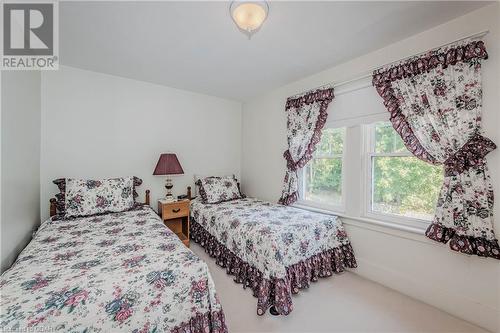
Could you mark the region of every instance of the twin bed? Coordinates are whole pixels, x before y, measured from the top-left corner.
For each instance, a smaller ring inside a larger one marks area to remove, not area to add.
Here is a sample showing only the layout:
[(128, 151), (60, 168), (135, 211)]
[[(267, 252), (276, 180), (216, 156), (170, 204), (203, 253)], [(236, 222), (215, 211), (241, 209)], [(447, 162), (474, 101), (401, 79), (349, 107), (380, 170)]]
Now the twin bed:
[(269, 307), (272, 314), (288, 315), (293, 309), (292, 294), (298, 293), (300, 289), (308, 288), (311, 281), (317, 281), (319, 277), (326, 277), (357, 266), (349, 240), (341, 222), (337, 217), (309, 212), (303, 210), (271, 203), (252, 198), (242, 198), (214, 204), (204, 204), (199, 197), (191, 202), (191, 238), (205, 248), (206, 252), (216, 259), (217, 264), (225, 268), (228, 274), (234, 275), (235, 282), (242, 283), (244, 288), (249, 286), (257, 300), (257, 315), (263, 315)]
[[(0, 329), (6, 331), (37, 331), (100, 332), (118, 331), (145, 332), (227, 332), (223, 310), (217, 297), (214, 285), (206, 264), (184, 245), (149, 206), (149, 194), (146, 205), (135, 204), (133, 208), (118, 212), (111, 212), (61, 219), (54, 216), (43, 223), (10, 269), (3, 273), (0, 280), (1, 300)], [(191, 200), (191, 238), (202, 246), (238, 282), (251, 289), (258, 300), (257, 314), (262, 315), (270, 308), (273, 314), (287, 315), (293, 310), (292, 295), (320, 277), (326, 277), (356, 266), (352, 248), (340, 220), (334, 216), (312, 213), (241, 196), (240, 192), (223, 179), (224, 189), (213, 186), (212, 180), (208, 180), (197, 199)], [(82, 209), (81, 193), (69, 199), (63, 188), (57, 199), (67, 200), (57, 208)], [(98, 196), (91, 199), (99, 205), (107, 201)], [(93, 188), (96, 184), (87, 182), (78, 186)], [(128, 190), (122, 190), (121, 197), (128, 195)], [(53, 200), (51, 214), (57, 210)]]
[(147, 205), (136, 205), (131, 209), (120, 212), (57, 220), (57, 215), (42, 223), (32, 240), (19, 256), (11, 268), (3, 273), (0, 280), (1, 303), (0, 331), (27, 332), (50, 332), (54, 331), (71, 332), (206, 332), (223, 333), (227, 332), (223, 311), (216, 294), (214, 284), (206, 264), (184, 245), (174, 233), (164, 226), (157, 214)]

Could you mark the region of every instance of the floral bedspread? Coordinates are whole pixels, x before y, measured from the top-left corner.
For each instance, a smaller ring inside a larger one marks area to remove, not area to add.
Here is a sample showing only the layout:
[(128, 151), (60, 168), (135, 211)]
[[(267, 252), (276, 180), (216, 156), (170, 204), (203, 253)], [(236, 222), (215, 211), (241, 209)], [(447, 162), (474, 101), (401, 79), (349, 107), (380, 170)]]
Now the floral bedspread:
[(309, 281), (316, 281), (318, 277), (324, 277), (341, 272), (347, 267), (356, 267), (356, 263), (350, 242), (340, 220), (336, 216), (314, 213), (299, 209), (271, 203), (252, 198), (246, 198), (215, 204), (204, 204), (199, 200), (192, 200), (191, 205), (191, 237), (205, 248), (229, 274), (237, 275), (235, 281), (252, 288), (258, 300), (257, 312), (260, 316), (271, 306), (275, 306), (280, 314), (288, 314), (292, 309), (291, 294), (309, 286)]
[(2, 274), (0, 281), (1, 298), (0, 331), (128, 332), (227, 332), (222, 309), (216, 295), (214, 284), (205, 263), (184, 246), (174, 233), (167, 229), (153, 210), (145, 206), (132, 211), (59, 221), (49, 220), (43, 223), (31, 241), (11, 268)]

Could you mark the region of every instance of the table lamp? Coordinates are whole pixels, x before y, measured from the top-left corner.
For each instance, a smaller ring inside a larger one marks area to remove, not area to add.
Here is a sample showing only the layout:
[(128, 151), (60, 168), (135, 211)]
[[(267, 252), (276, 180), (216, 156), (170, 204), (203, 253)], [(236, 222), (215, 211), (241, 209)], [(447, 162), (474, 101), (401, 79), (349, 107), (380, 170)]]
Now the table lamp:
[(167, 191), (165, 200), (171, 202), (175, 201), (171, 191), (173, 187), (172, 181), (170, 175), (177, 175), (184, 174), (182, 167), (179, 162), (176, 154), (172, 153), (165, 153), (161, 154), (154, 171), (152, 175), (167, 175), (166, 180), (165, 187)]

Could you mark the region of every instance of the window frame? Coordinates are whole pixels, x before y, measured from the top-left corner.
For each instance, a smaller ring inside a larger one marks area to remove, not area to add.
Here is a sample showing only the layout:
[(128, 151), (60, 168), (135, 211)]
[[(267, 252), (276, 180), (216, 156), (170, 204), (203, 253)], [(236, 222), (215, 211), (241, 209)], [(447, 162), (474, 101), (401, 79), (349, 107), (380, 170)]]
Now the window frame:
[(400, 226), (412, 227), (422, 229), (426, 229), (432, 222), (432, 220), (427, 220), (395, 214), (378, 212), (373, 210), (374, 178), (374, 157), (414, 157), (409, 151), (396, 153), (375, 153), (375, 124), (381, 122), (389, 122), (385, 119), (380, 121), (375, 121), (369, 124), (362, 125), (363, 141), (363, 168), (365, 176), (364, 178), (363, 185), (364, 198), (363, 211), (364, 217), (383, 221)]
[[(340, 158), (342, 166), (341, 179), (341, 201), (340, 205), (332, 204), (327, 204), (305, 199), (305, 178), (306, 166), (300, 169), (298, 176), (298, 184), (299, 198), (296, 203), (298, 205), (321, 209), (334, 212), (342, 213), (346, 213), (346, 182), (345, 171), (347, 151), (346, 141), (347, 137), (347, 132), (350, 128), (346, 126), (328, 126), (328, 123), (323, 130), (330, 129), (344, 129), (343, 131), (342, 140), (343, 144), (342, 149), (342, 154), (332, 154), (325, 157), (318, 157), (321, 158)], [(312, 160), (307, 163), (309, 163), (313, 160)], [(315, 158), (313, 155), (313, 159)]]

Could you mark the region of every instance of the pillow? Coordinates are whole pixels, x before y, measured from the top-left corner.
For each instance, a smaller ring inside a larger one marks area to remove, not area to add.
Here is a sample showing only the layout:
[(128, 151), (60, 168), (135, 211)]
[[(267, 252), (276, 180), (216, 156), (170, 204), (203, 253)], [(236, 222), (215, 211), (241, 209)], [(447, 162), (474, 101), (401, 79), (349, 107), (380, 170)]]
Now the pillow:
[(224, 175), (225, 174), (211, 175), (203, 175), (195, 174), (193, 175), (194, 179), (195, 189), (193, 197), (194, 196), (200, 195), (199, 190), (200, 184), (200, 180), (207, 178), (215, 177), (228, 178), (232, 177), (232, 178), (236, 179), (236, 177), (234, 174), (230, 174)]
[[(56, 200), (56, 206), (59, 217), (64, 217), (65, 213), (65, 208), (66, 202), (65, 204), (66, 183), (66, 178), (58, 178), (52, 182), (58, 186), (60, 193), (55, 194)], [(134, 203), (137, 204), (136, 200), (138, 196), (138, 194), (135, 188), (141, 185), (143, 180), (135, 176), (133, 178), (133, 195)]]
[(242, 198), (237, 182), (236, 178), (233, 176), (229, 176), (225, 177), (208, 177), (198, 180), (197, 184), (199, 187), (200, 196), (203, 203), (210, 203), (210, 204), (223, 202)]
[(133, 177), (127, 177), (125, 178), (120, 178), (96, 180), (72, 179), (66, 179), (65, 194), (65, 217), (86, 216), (111, 212), (119, 212), (131, 209), (134, 205), (133, 191), (134, 183)]
[(142, 183), (143, 182), (142, 179), (139, 178), (134, 176), (133, 179), (133, 195), (134, 203), (137, 203), (136, 200), (138, 196), (138, 194), (136, 190), (136, 187), (140, 186)]
[(59, 189), (60, 193), (55, 194), (56, 200), (56, 207), (58, 212), (58, 216), (64, 216), (65, 214), (65, 199), (66, 183), (66, 179), (64, 178), (60, 178), (53, 181), (53, 183), (57, 185)]

